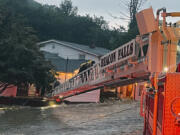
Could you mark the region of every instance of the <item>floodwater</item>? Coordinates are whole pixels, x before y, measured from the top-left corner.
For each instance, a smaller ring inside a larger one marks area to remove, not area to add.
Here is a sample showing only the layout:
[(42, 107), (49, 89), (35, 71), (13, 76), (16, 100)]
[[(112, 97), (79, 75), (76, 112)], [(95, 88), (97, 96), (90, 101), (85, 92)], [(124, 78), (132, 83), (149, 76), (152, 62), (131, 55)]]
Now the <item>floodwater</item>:
[(143, 123), (143, 119), (139, 115), (139, 102), (127, 102), (115, 101), (113, 102), (109, 102), (97, 104), (74, 104), (68, 105), (64, 104), (57, 106), (41, 107), (37, 108), (27, 107), (4, 107), (0, 108), (0, 135), (142, 135)]

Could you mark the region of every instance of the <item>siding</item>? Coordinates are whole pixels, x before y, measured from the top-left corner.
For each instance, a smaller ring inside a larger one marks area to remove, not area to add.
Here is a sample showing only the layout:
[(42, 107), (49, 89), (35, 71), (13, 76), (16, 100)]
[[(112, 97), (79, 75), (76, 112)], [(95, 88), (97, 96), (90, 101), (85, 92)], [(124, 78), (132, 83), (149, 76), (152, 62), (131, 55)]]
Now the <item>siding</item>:
[(68, 59), (79, 59), (79, 55), (82, 54), (80, 55), (85, 55), (85, 59), (88, 60), (93, 60), (97, 62), (99, 61), (99, 58), (96, 56), (90, 54), (84, 53), (86, 52), (76, 50), (72, 48), (67, 47), (62, 45), (60, 45), (56, 43), (48, 43), (46, 44), (42, 47), (39, 49), (42, 51), (51, 52), (49, 53), (54, 53), (59, 54), (57, 55), (65, 59), (68, 57)]

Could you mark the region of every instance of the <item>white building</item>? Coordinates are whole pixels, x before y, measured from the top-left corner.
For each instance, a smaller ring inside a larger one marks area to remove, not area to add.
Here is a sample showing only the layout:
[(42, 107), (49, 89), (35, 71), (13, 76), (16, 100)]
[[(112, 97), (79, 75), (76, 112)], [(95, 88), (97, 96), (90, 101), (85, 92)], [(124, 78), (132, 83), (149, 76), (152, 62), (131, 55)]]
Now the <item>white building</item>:
[(60, 57), (64, 59), (75, 60), (92, 60), (96, 62), (98, 62), (100, 57), (104, 55), (110, 51), (104, 48), (92, 46), (82, 45), (74, 43), (67, 42), (54, 40), (49, 40), (47, 41), (46, 41), (38, 43), (39, 47), (40, 45), (40, 50), (46, 52), (56, 54)]
[(46, 41), (38, 43), (39, 47), (40, 45), (40, 49), (44, 54), (45, 58), (50, 61), (51, 61), (52, 65), (54, 65), (54, 69), (57, 73), (58, 75), (55, 77), (62, 83), (68, 79), (72, 78), (72, 77), (78, 73), (78, 70), (81, 64), (86, 62), (89, 60), (95, 61), (96, 63), (99, 62), (100, 57), (104, 55), (109, 52), (109, 50), (99, 47), (82, 45), (74, 43), (67, 42), (54, 40), (50, 40)]

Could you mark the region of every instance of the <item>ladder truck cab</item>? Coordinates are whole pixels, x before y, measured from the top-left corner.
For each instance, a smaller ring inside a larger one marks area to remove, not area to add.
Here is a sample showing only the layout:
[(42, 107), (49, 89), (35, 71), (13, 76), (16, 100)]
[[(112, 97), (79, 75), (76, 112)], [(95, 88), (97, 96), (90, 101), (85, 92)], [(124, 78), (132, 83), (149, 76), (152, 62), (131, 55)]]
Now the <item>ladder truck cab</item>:
[[(141, 100), (141, 108), (140, 113), (144, 118), (144, 130), (143, 135), (180, 135), (180, 63), (180, 22), (174, 23), (168, 23), (166, 20), (167, 17), (180, 17), (180, 12), (176, 12), (168, 13), (166, 12), (166, 8), (162, 8), (157, 11), (157, 17), (155, 20), (152, 9), (150, 8), (139, 12), (136, 16), (141, 38), (142, 37), (149, 34), (150, 45), (149, 49), (148, 66), (150, 73), (151, 73), (149, 77), (150, 83), (150, 87), (148, 87), (142, 91)], [(162, 21), (158, 18), (162, 17)]]

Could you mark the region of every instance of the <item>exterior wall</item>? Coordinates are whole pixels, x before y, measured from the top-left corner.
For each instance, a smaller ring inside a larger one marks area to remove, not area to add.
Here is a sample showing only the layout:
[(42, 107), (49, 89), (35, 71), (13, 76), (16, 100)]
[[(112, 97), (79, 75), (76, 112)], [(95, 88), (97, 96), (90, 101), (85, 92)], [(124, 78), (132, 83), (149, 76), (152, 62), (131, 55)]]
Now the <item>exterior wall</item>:
[(88, 92), (78, 95), (67, 98), (64, 100), (71, 102), (93, 102), (98, 103), (100, 99), (100, 89), (99, 89), (92, 91)]
[(148, 85), (147, 82), (143, 82), (139, 83), (136, 83), (135, 92), (135, 100), (136, 100), (140, 101), (142, 92), (143, 91), (145, 90), (147, 85)]
[(59, 75), (56, 75), (57, 80), (61, 83), (62, 83), (66, 82), (64, 81), (67, 80), (73, 77), (75, 75), (72, 73), (58, 72), (56, 73)]
[(76, 70), (72, 73), (59, 72), (58, 71), (56, 76), (55, 76), (60, 83), (64, 83), (66, 79), (67, 80), (71, 78), (77, 74), (79, 70)]
[(11, 86), (11, 87), (6, 89), (1, 95), (0, 93), (0, 96), (5, 97), (16, 97), (17, 91), (17, 87), (15, 86)]
[(135, 84), (129, 84), (129, 85), (117, 87), (116, 90), (117, 88), (117, 96), (119, 99), (128, 98), (134, 99), (134, 90), (135, 86), (134, 88)]
[(30, 97), (35, 97), (36, 95), (36, 88), (33, 84), (29, 86), (28, 95)]
[(90, 54), (84, 53), (86, 52), (76, 50), (72, 48), (67, 47), (62, 45), (60, 45), (56, 43), (48, 43), (46, 44), (42, 47), (39, 49), (42, 51), (50, 52), (51, 53), (55, 53), (59, 55), (57, 56), (63, 57), (61, 58), (67, 59), (68, 56), (68, 59), (79, 59), (80, 54), (81, 55), (85, 55), (85, 59), (88, 60), (93, 60), (97, 62), (99, 61), (98, 57)]

